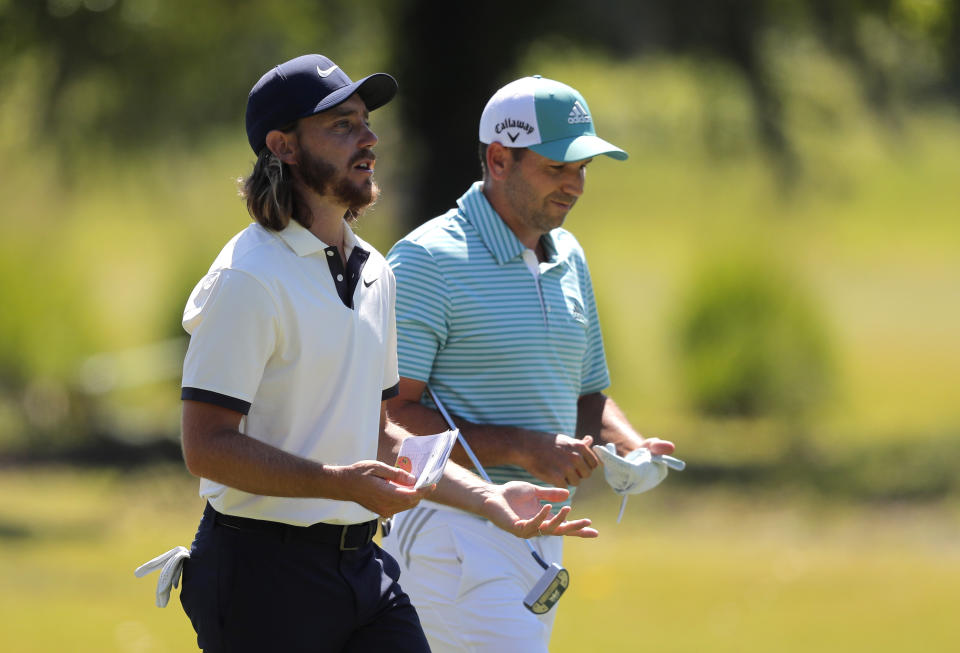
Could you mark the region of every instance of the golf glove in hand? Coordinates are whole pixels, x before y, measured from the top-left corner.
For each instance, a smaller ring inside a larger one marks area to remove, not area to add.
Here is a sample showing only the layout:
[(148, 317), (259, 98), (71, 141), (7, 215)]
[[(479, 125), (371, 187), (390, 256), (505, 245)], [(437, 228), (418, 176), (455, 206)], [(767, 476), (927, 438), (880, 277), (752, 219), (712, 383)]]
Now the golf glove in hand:
[(184, 560), (190, 557), (189, 550), (182, 546), (178, 546), (145, 563), (134, 571), (136, 577), (142, 577), (157, 569), (161, 569), (156, 591), (156, 605), (161, 608), (165, 607), (169, 600), (171, 589), (178, 587)]
[(605, 478), (612, 489), (623, 497), (617, 521), (620, 522), (626, 505), (627, 495), (645, 492), (659, 485), (668, 474), (668, 468), (683, 470), (686, 464), (682, 461), (671, 456), (652, 454), (646, 447), (639, 447), (623, 457), (616, 454), (616, 449), (614, 443), (608, 443), (604, 446), (594, 445), (593, 448), (604, 466)]

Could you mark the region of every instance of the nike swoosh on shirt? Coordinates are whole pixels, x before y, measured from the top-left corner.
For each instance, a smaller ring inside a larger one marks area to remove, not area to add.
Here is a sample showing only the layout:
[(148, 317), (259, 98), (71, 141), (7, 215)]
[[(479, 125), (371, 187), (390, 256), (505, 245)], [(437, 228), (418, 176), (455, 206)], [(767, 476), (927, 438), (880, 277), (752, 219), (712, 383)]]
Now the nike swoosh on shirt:
[(334, 65), (327, 69), (323, 70), (318, 65), (317, 68), (318, 75), (322, 78), (328, 77), (332, 72), (338, 68), (338, 66)]
[(365, 280), (363, 282), (365, 287), (369, 287), (374, 283), (375, 283), (377, 279), (376, 278), (369, 281)]

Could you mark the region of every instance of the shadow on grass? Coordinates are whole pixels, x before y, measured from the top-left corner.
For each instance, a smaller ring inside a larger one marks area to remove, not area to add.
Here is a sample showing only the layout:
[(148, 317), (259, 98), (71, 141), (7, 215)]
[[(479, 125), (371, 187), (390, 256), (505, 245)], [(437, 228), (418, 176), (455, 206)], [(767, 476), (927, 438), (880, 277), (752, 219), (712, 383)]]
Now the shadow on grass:
[(29, 528), (22, 524), (5, 521), (0, 520), (0, 540), (8, 540), (12, 541), (21, 540), (26, 540), (34, 537), (34, 532)]
[(97, 521), (50, 523), (27, 523), (20, 521), (0, 519), (0, 543), (6, 542), (12, 544), (55, 540), (62, 542), (94, 541), (105, 536), (104, 524)]
[(927, 501), (960, 494), (960, 433), (945, 433), (940, 435), (908, 439), (837, 452), (826, 452), (810, 447), (800, 450), (788, 449), (776, 455), (739, 464), (729, 461), (689, 460), (685, 473), (672, 475), (672, 482), (692, 486), (731, 486), (762, 489), (781, 488), (804, 488), (828, 497), (867, 501)]
[[(682, 455), (689, 465), (684, 472), (671, 474), (671, 483), (695, 487), (732, 487), (750, 490), (803, 489), (828, 497), (862, 501), (925, 501), (960, 495), (960, 432), (948, 431), (834, 451), (826, 451), (793, 434), (791, 438), (772, 430), (752, 432), (747, 428), (733, 428), (718, 432), (709, 425), (706, 433), (688, 433), (689, 455)], [(165, 464), (183, 465), (179, 441), (166, 437), (135, 444), (105, 437), (99, 437), (80, 444), (5, 455), (0, 452), (0, 468), (60, 465), (82, 468), (106, 468), (133, 471)], [(35, 535), (31, 527), (0, 520), (0, 539), (13, 540), (49, 535), (47, 529)], [(83, 534), (84, 527), (71, 527), (56, 536)]]
[(43, 465), (60, 464), (76, 467), (110, 467), (128, 469), (152, 466), (159, 463), (182, 462), (182, 454), (179, 441), (166, 437), (159, 437), (140, 443), (132, 443), (110, 437), (101, 436), (73, 444), (55, 445), (7, 454), (0, 452), (0, 467), (25, 467), (33, 465)]

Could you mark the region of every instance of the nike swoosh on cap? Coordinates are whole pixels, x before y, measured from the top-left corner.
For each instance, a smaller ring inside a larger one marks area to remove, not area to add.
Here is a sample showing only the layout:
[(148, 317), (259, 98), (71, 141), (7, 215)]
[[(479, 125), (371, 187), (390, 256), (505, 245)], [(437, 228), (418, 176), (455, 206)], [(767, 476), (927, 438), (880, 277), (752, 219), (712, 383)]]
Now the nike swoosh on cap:
[(334, 65), (327, 69), (323, 70), (318, 65), (317, 68), (318, 75), (322, 78), (328, 77), (332, 72), (338, 68), (338, 65)]

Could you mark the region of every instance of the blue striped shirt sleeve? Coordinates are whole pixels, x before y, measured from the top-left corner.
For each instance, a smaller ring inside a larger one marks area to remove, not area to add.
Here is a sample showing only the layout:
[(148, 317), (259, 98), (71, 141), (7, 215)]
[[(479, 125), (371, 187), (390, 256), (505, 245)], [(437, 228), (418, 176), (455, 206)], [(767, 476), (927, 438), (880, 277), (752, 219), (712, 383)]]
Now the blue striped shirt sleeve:
[(436, 354), (446, 343), (449, 323), (449, 297), (442, 272), (430, 252), (418, 243), (402, 239), (388, 253), (387, 259), (394, 272), (397, 284), (396, 307), (399, 367), (400, 376), (427, 382), (430, 378)]

